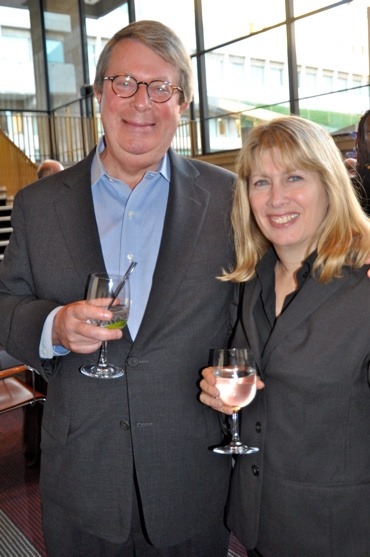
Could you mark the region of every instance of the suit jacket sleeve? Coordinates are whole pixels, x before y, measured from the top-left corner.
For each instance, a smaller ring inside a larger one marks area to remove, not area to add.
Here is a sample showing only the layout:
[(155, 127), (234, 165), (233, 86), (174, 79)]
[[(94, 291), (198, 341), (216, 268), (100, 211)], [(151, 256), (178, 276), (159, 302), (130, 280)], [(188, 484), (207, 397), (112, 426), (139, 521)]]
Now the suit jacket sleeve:
[(11, 355), (42, 372), (42, 365), (39, 355), (40, 338), (46, 317), (55, 307), (84, 298), (86, 281), (88, 274), (97, 270), (105, 271), (94, 213), (90, 183), (90, 166), (93, 152), (89, 157), (74, 167), (28, 186), (19, 191), (15, 199), (12, 214), (12, 222), (13, 232), (3, 260), (0, 266), (0, 342)]

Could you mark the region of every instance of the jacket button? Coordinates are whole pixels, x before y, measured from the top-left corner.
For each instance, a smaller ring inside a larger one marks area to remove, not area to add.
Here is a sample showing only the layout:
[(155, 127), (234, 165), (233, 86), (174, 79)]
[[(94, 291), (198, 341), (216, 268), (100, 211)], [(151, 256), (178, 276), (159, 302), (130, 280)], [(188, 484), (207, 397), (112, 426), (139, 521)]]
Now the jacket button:
[(262, 429), (261, 423), (260, 422), (256, 422), (256, 424), (255, 428), (257, 433), (260, 433)]
[(252, 472), (254, 476), (259, 476), (259, 467), (255, 465), (254, 464), (251, 468)]
[(130, 367), (136, 367), (138, 365), (139, 361), (140, 360), (136, 357), (133, 356), (128, 358), (127, 362)]
[(124, 430), (126, 431), (130, 429), (130, 427), (129, 422), (125, 420), (121, 420), (120, 423), (120, 427)]

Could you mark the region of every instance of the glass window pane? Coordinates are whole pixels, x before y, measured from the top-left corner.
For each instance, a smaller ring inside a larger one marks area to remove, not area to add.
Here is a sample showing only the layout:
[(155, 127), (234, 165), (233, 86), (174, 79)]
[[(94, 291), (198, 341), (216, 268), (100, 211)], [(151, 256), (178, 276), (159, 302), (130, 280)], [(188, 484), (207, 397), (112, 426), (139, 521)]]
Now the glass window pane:
[(60, 41), (48, 39), (46, 39), (46, 46), (47, 58), (49, 62), (59, 63), (63, 63), (64, 61), (64, 54), (63, 43)]
[(271, 84), (276, 87), (283, 86), (284, 82), (284, 64), (277, 62), (271, 62), (270, 66), (271, 80)]
[[(318, 9), (326, 7), (336, 3), (332, 0), (294, 0), (294, 16), (296, 17), (307, 13), (312, 12)], [(349, 0), (350, 2), (353, 0)]]
[(348, 74), (338, 72), (338, 85), (340, 89), (344, 89), (348, 87), (348, 80), (349, 78)]
[[(34, 59), (34, 53), (37, 57), (39, 42), (34, 41), (36, 33), (32, 33), (30, 15), (29, 10), (5, 7), (0, 6), (0, 97), (2, 106), (11, 109), (26, 109), (35, 106), (36, 86)], [(45, 104), (41, 101), (46, 97), (41, 93), (38, 108), (45, 109)], [(5, 131), (9, 131), (13, 128), (11, 124), (2, 124)], [(41, 90), (43, 85), (43, 77), (41, 77)]]
[(14, 35), (11, 29), (8, 29), (6, 34), (3, 33), (1, 41), (1, 49), (2, 53), (1, 58), (3, 59), (12, 60), (13, 62), (32, 61), (32, 48), (30, 34), (27, 30), (24, 35), (20, 35), (15, 29), (14, 31)]
[(96, 65), (100, 54), (105, 45), (114, 34), (129, 23), (128, 9), (127, 2), (123, 5), (118, 7), (112, 11), (101, 17), (96, 19), (90, 18), (85, 18), (86, 26), (86, 30), (88, 46), (88, 60), (90, 84), (93, 84), (95, 77)]
[[(79, 12), (77, 3), (69, 2), (67, 7), (58, 0), (45, 0), (44, 5), (44, 9), (45, 35), (48, 46), (46, 54), (47, 54), (48, 73), (50, 90), (50, 95), (52, 107), (59, 106), (79, 97), (80, 93), (80, 87), (85, 82), (84, 75), (82, 57), (82, 50), (80, 41), (76, 38), (80, 36), (80, 25)], [(56, 47), (56, 51), (52, 48), (52, 44)]]
[(226, 6), (224, 0), (202, 0), (202, 8), (204, 31), (204, 40), (206, 49), (211, 48), (234, 39), (250, 35), (250, 34), (285, 21), (285, 0), (248, 0), (228, 0)]
[[(263, 105), (287, 100), (289, 97), (286, 49), (286, 37), (285, 26), (247, 38), (228, 46), (213, 51), (206, 54), (206, 70), (207, 88), (210, 102), (217, 98), (218, 109), (224, 104), (228, 106), (228, 101), (242, 104)], [(234, 61), (237, 57), (239, 64), (237, 79), (235, 77)], [(277, 84), (276, 74), (277, 70), (279, 74), (280, 88), (269, 86)], [(245, 107), (241, 106), (241, 110)]]
[[(356, 0), (296, 21), (295, 29), (297, 60), (300, 70), (299, 95), (300, 114), (314, 120), (333, 132), (359, 121), (359, 115), (369, 107), (369, 90), (367, 85), (369, 81), (368, 28), (367, 18), (368, 0)], [(312, 41), (313, 30), (316, 37), (325, 37), (325, 48), (322, 41)], [(348, 91), (339, 94), (335, 93), (348, 87)]]
[[(212, 119), (209, 124), (211, 151), (220, 150), (235, 149), (241, 146), (242, 129), (246, 122), (256, 121), (258, 111), (260, 119), (269, 119), (279, 114), (288, 112), (285, 105), (289, 100), (289, 92), (287, 58), (286, 31), (285, 26), (282, 26), (207, 53), (205, 57), (209, 115)], [(253, 111), (253, 115), (249, 114), (241, 124), (238, 113), (246, 112)], [(255, 107), (262, 107), (255, 112)]]
[(196, 51), (195, 27), (194, 0), (182, 0), (180, 5), (177, 1), (161, 0), (135, 0), (135, 11), (137, 20), (147, 19), (160, 21), (175, 31), (185, 45), (190, 54)]
[(244, 78), (245, 68), (245, 57), (236, 56), (230, 55), (229, 59), (230, 63), (230, 75), (231, 79), (237, 83), (239, 83), (243, 82)]
[(324, 92), (332, 92), (333, 90), (333, 75), (335, 73), (324, 69), (322, 78), (323, 84), (323, 88)]

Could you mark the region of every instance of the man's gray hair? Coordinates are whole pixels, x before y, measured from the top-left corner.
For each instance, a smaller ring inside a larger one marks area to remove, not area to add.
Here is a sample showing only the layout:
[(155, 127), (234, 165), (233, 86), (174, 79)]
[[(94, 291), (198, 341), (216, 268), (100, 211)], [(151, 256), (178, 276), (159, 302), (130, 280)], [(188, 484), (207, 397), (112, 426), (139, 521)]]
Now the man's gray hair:
[(183, 92), (180, 96), (180, 104), (191, 101), (193, 94), (193, 72), (190, 57), (183, 43), (173, 30), (158, 21), (150, 20), (142, 20), (133, 23), (125, 27), (116, 33), (108, 42), (101, 53), (97, 64), (94, 85), (94, 90), (101, 95), (103, 86), (103, 79), (106, 75), (106, 72), (113, 49), (122, 39), (133, 39), (139, 41), (161, 57), (168, 63), (175, 67), (179, 72), (179, 83), (172, 84), (181, 87)]

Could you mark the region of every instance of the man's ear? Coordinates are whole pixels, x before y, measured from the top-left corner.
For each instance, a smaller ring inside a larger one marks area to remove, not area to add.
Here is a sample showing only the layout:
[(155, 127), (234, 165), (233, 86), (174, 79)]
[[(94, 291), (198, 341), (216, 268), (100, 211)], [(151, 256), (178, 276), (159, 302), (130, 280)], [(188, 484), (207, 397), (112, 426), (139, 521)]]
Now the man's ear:
[(189, 104), (190, 103), (185, 102), (181, 105), (180, 106), (180, 115), (188, 108)]
[(99, 105), (100, 105), (102, 94), (103, 93), (98, 93), (98, 92), (94, 86), (94, 94), (96, 98)]

